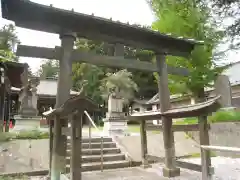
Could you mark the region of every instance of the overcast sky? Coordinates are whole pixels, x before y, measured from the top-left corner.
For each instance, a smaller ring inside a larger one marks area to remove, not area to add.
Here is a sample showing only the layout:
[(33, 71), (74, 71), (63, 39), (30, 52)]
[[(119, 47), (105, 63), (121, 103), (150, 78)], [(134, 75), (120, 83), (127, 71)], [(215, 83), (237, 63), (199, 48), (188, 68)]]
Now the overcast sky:
[[(154, 16), (145, 0), (31, 0), (31, 1), (42, 4), (47, 5), (51, 4), (55, 7), (70, 10), (74, 7), (74, 11), (83, 13), (90, 14), (94, 13), (95, 16), (99, 16), (101, 17), (108, 18), (112, 17), (113, 20), (118, 20), (122, 22), (129, 22), (133, 25), (135, 23), (145, 25), (151, 25), (154, 20)], [(60, 45), (60, 41), (58, 35), (25, 29), (21, 28), (17, 28), (18, 37), (23, 45), (32, 45), (44, 47), (55, 47), (56, 45)], [(30, 66), (33, 72), (36, 72), (40, 66), (42, 61), (41, 59), (31, 58), (27, 58), (21, 57), (20, 60), (22, 62), (27, 62)], [(229, 52), (227, 58), (227, 62), (233, 62), (238, 61), (238, 54), (233, 52)], [(7, 21), (1, 18), (0, 21), (0, 26), (4, 26), (2, 25), (6, 24), (11, 22)]]

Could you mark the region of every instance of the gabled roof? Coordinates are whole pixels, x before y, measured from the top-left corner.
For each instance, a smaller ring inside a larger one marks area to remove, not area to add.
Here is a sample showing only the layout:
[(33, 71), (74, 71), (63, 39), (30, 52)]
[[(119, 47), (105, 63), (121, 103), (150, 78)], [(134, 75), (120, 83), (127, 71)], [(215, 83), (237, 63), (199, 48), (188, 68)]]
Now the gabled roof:
[(56, 109), (50, 109), (50, 110), (43, 113), (44, 116), (49, 117), (56, 115), (58, 115), (63, 116), (63, 117), (75, 112), (76, 111), (99, 111), (103, 110), (99, 108), (98, 104), (91, 99), (92, 98), (87, 97), (82, 94), (80, 94), (78, 95), (68, 99), (67, 101), (58, 108)]

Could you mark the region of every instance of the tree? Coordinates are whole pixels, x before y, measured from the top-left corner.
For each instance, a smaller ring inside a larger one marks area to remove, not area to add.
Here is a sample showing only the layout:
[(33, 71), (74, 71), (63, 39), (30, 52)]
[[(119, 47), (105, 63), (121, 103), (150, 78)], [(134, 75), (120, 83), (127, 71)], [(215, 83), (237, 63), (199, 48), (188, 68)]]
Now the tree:
[(58, 76), (59, 68), (59, 62), (56, 60), (46, 60), (40, 67), (40, 69), (38, 71), (38, 75), (39, 75), (41, 79), (52, 78), (56, 78)]
[[(176, 36), (182, 36), (187, 38), (191, 38), (204, 41), (204, 45), (200, 45), (195, 48), (189, 58), (185, 58), (177, 57), (167, 56), (167, 63), (174, 66), (179, 67), (184, 67), (189, 69), (190, 73), (190, 77), (181, 77), (177, 76), (169, 75), (169, 86), (172, 93), (192, 93), (196, 97), (204, 97), (204, 87), (212, 86), (212, 84), (218, 74), (222, 72), (223, 68), (217, 67), (213, 59), (214, 53), (216, 47), (223, 37), (223, 32), (218, 30), (211, 20), (210, 10), (206, 4), (202, 3), (198, 4), (193, 0), (151, 0), (150, 4), (156, 16), (157, 20), (153, 23), (152, 28), (161, 32), (162, 33), (170, 33)], [(155, 73), (156, 79), (158, 79), (158, 77)]]
[[(101, 67), (84, 63), (77, 63), (73, 65), (73, 84), (76, 90), (78, 90), (83, 80), (87, 80), (88, 84), (85, 88), (88, 95), (93, 98), (90, 94), (94, 94), (94, 98), (97, 98), (99, 102), (102, 101), (101, 93), (99, 91), (99, 82), (104, 78), (105, 78), (107, 73), (113, 73), (117, 72), (122, 69), (116, 68)], [(138, 98), (150, 98), (157, 93), (157, 85), (154, 77), (151, 73), (134, 70), (129, 70), (129, 72), (132, 72), (132, 78), (134, 82), (138, 85), (139, 91), (134, 95)], [(92, 51), (97, 54), (104, 55), (113, 55), (113, 46), (102, 42), (94, 41), (83, 39), (78, 39), (75, 46), (79, 49), (87, 51)], [(141, 61), (151, 61), (153, 56), (151, 52), (126, 46), (124, 48), (124, 57), (131, 59), (137, 59)]]
[(0, 60), (2, 61), (6, 60), (13, 61), (18, 61), (18, 59), (13, 51), (14, 48), (17, 43), (21, 43), (20, 42), (17, 36), (15, 26), (11, 24), (7, 25), (6, 25), (1, 29), (0, 30)]
[[(213, 9), (214, 7), (214, 12), (218, 14), (219, 16), (216, 18), (220, 18), (222, 21), (227, 20), (227, 21), (231, 20), (232, 22), (233, 23), (228, 24), (225, 32), (226, 32), (231, 41), (231, 44), (230, 49), (239, 49), (240, 45), (240, 5), (240, 1), (238, 0), (220, 0), (222, 1), (217, 0), (214, 0), (210, 1), (212, 4)], [(201, 2), (207, 0), (198, 0)]]
[(130, 100), (134, 97), (135, 91), (138, 91), (138, 88), (137, 84), (133, 81), (132, 77), (132, 73), (131, 73), (126, 70), (121, 70), (115, 73), (108, 73), (106, 78), (103, 79), (101, 85), (100, 90), (101, 88), (102, 95), (104, 99), (107, 99), (110, 94), (114, 92), (117, 95), (121, 98), (122, 98), (127, 102)]

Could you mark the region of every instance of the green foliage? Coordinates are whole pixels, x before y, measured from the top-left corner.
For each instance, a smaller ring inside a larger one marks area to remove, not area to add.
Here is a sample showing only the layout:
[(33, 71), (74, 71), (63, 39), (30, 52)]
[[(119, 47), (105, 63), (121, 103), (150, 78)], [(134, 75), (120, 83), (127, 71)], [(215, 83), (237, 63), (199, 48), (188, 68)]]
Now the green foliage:
[(52, 78), (56, 78), (58, 76), (59, 68), (59, 62), (56, 60), (46, 60), (40, 67), (40, 69), (38, 71), (38, 75), (39, 75), (41, 79)]
[(236, 111), (219, 111), (213, 114), (213, 115), (209, 117), (209, 122), (216, 123), (214, 122), (218, 122), (239, 121), (240, 123), (240, 112)]
[(0, 142), (4, 142), (17, 139), (23, 139), (21, 140), (28, 139), (45, 139), (49, 138), (49, 133), (47, 132), (43, 132), (39, 130), (21, 130), (23, 131), (15, 132), (9, 132), (1, 133), (0, 136)]
[[(104, 82), (106, 83), (109, 75), (114, 74), (122, 69), (117, 68), (113, 68), (103, 67), (93, 65), (85, 63), (77, 63), (73, 65), (73, 84), (74, 90), (79, 90), (84, 82), (87, 81), (87, 86), (86, 84), (84, 93), (88, 96), (95, 100), (97, 103), (102, 104), (104, 99), (103, 100), (102, 96), (103, 91), (106, 98), (106, 86), (102, 84)], [(135, 92), (134, 95), (140, 98), (151, 98), (156, 92), (157, 86), (155, 82), (153, 74), (144, 72), (136, 71), (130, 71), (131, 75), (132, 82), (135, 82), (139, 88), (139, 91)], [(78, 39), (76, 42), (76, 47), (82, 51), (90, 51), (97, 54), (102, 55), (113, 55), (113, 48), (111, 45), (100, 42), (83, 39)], [(124, 54), (125, 58), (133, 59), (137, 59), (143, 61), (151, 61), (153, 56), (152, 52), (146, 51), (139, 49), (137, 50), (131, 47), (125, 46), (124, 49)], [(131, 83), (127, 86), (132, 85)]]
[(14, 139), (45, 139), (49, 138), (49, 133), (47, 132), (43, 132), (39, 130), (33, 130), (29, 131), (25, 130), (23, 131), (19, 131), (21, 132), (16, 133)]
[(181, 1), (175, 0), (151, 0), (150, 2), (153, 10), (155, 13), (157, 20), (153, 23), (152, 28), (162, 33), (170, 33), (174, 36), (182, 36), (186, 38), (191, 38), (204, 41), (204, 45), (200, 45), (195, 48), (189, 58), (185, 58), (168, 56), (167, 59), (167, 63), (177, 67), (184, 67), (189, 69), (190, 73), (190, 77), (181, 77), (177, 76), (169, 75), (170, 80), (169, 83), (170, 90), (174, 93), (178, 92), (179, 93), (186, 93), (190, 92), (195, 95), (198, 94), (199, 90), (207, 86), (211, 86), (211, 84), (215, 79), (218, 74), (224, 69), (216, 67), (216, 66), (213, 60), (214, 55), (213, 51), (223, 37), (223, 32), (217, 30), (216, 26), (211, 22), (210, 17), (210, 11), (205, 3), (200, 5), (202, 6), (197, 6), (194, 4), (194, 0), (185, 0)]
[[(214, 13), (218, 15), (216, 18), (220, 23), (218, 24), (222, 25), (222, 22), (226, 21), (227, 23), (228, 21), (225, 33), (227, 34), (231, 41), (231, 44), (230, 49), (239, 49), (240, 45), (240, 33), (239, 35), (240, 29), (240, 1), (238, 0), (220, 0), (222, 1), (216, 0), (212, 0), (209, 2), (213, 5), (212, 6)], [(207, 0), (198, 0), (201, 2), (205, 2)], [(229, 20), (233, 22), (229, 24)]]
[(29, 180), (29, 177), (21, 174), (19, 172), (19, 175), (11, 177), (9, 176), (0, 176), (0, 180)]
[(4, 142), (12, 140), (14, 136), (10, 133), (5, 133), (1, 132), (0, 135), (0, 142)]
[(20, 43), (20, 42), (17, 36), (15, 26), (11, 24), (3, 26), (0, 30), (0, 61), (18, 61), (18, 59), (13, 51), (14, 48), (16, 44)]
[[(208, 123), (212, 123), (227, 122), (240, 122), (240, 112), (236, 111), (228, 110), (229, 111), (220, 110), (208, 117)], [(194, 118), (186, 118), (183, 120), (174, 122), (174, 124), (180, 125), (183, 124), (198, 124), (198, 119), (193, 117)]]
[(113, 91), (119, 96), (125, 100), (128, 101), (134, 97), (135, 90), (136, 91), (138, 91), (138, 87), (136, 83), (132, 80), (132, 73), (131, 73), (126, 70), (121, 70), (115, 73), (107, 73), (106, 75), (107, 77), (102, 80), (102, 83), (100, 89), (102, 93), (103, 98), (106, 99), (109, 97), (107, 96), (113, 92)]

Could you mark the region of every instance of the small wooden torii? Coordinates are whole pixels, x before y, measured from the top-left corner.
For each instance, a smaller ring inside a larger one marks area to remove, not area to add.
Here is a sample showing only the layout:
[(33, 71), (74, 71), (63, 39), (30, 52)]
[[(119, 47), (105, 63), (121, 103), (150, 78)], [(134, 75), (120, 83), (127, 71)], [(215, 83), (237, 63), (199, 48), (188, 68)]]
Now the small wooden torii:
[[(166, 65), (166, 55), (187, 57), (194, 48), (196, 44), (201, 44), (201, 42), (190, 39), (184, 39), (181, 37), (174, 37), (157, 32), (144, 28), (140, 28), (106, 19), (93, 16), (60, 9), (49, 6), (42, 5), (24, 0), (2, 0), (1, 3), (3, 18), (14, 21), (16, 25), (25, 28), (59, 34), (61, 41), (61, 48), (46, 48), (27, 46), (18, 46), (17, 56), (33, 57), (59, 60), (60, 70), (58, 81), (58, 88), (56, 104), (56, 109), (60, 107), (69, 98), (71, 83), (72, 63), (77, 62), (84, 62), (97, 65), (112, 67), (125, 68), (159, 73), (159, 93), (160, 97), (161, 111), (164, 112), (170, 109), (168, 82), (168, 73), (176, 75), (187, 76), (189, 71), (185, 68)], [(175, 157), (174, 136), (172, 132), (172, 119), (168, 117), (162, 117), (164, 126), (163, 131), (165, 155), (166, 161), (163, 170), (163, 175), (167, 177), (180, 176), (180, 169), (175, 166)], [(64, 163), (59, 156), (66, 157), (66, 147), (59, 142), (60, 137), (62, 142), (66, 142), (66, 137), (61, 134), (62, 128), (67, 126), (67, 119), (55, 120), (54, 137), (53, 142), (56, 143), (53, 150), (58, 156), (53, 157), (52, 162), (52, 180), (59, 180), (61, 171), (63, 172)], [(80, 50), (74, 50), (73, 48), (76, 37), (98, 40), (115, 45), (114, 56), (107, 56), (97, 55), (90, 52), (84, 52)], [(156, 63), (147, 62), (129, 59), (124, 59), (124, 45), (142, 49), (154, 51), (156, 55)], [(62, 163), (62, 167), (58, 166)]]

